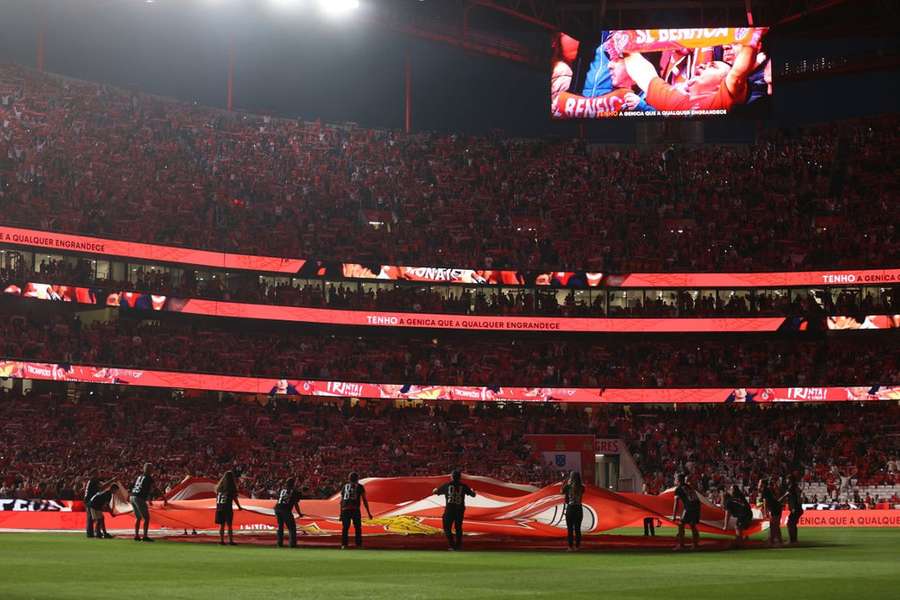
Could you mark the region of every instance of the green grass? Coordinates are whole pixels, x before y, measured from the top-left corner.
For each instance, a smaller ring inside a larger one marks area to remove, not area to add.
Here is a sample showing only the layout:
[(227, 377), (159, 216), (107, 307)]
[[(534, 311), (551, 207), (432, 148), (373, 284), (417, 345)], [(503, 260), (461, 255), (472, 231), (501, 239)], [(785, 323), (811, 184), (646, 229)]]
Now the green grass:
[(271, 547), (243, 545), (232, 549), (206, 544), (167, 542), (140, 544), (127, 540), (90, 541), (73, 534), (0, 534), (0, 599), (32, 599), (206, 599), (359, 598), (368, 600), (410, 598), (469, 600), (485, 598), (583, 598), (648, 599), (713, 598), (717, 600), (779, 598), (814, 600), (900, 598), (900, 531), (885, 529), (801, 530), (804, 547), (786, 549), (688, 553), (622, 551), (570, 554), (563, 552), (461, 552), (371, 550), (342, 552), (330, 549), (279, 550)]

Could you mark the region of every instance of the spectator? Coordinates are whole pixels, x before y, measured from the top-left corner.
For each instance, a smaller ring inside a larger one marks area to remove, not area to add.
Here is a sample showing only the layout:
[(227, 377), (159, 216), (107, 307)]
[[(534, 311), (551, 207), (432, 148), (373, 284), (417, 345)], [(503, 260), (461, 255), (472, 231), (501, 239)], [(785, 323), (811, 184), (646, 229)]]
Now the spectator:
[(359, 263), (508, 268), (524, 270), (656, 271), (687, 270), (774, 270), (897, 263), (899, 232), (890, 218), (897, 189), (897, 118), (893, 116), (827, 125), (800, 131), (769, 131), (753, 145), (691, 147), (691, 160), (669, 160), (662, 169), (659, 148), (616, 150), (590, 148), (580, 141), (527, 140), (426, 133), (409, 134), (229, 113), (40, 73), (13, 65), (0, 66), (0, 157), (0, 211), (31, 227), (246, 253)]

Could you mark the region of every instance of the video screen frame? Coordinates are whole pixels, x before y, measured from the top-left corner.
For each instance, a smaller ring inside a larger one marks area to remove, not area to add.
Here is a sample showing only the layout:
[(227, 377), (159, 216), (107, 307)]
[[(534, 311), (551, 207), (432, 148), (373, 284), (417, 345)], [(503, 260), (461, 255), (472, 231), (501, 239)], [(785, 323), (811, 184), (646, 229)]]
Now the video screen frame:
[(768, 113), (772, 90), (772, 60), (764, 41), (768, 27), (724, 27), (716, 28), (605, 30), (594, 40), (579, 40), (561, 32), (554, 34), (550, 94), (550, 116), (557, 120), (626, 118), (685, 118), (732, 115), (762, 115)]

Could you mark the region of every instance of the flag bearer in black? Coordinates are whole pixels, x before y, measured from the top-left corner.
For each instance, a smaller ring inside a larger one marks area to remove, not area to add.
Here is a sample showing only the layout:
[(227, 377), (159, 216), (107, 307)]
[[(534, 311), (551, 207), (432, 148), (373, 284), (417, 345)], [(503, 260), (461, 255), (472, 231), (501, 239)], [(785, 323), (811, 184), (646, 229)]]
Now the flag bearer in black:
[(234, 541), (233, 536), (233, 505), (237, 506), (238, 510), (242, 510), (238, 497), (238, 491), (235, 477), (233, 472), (229, 470), (225, 472), (216, 487), (216, 502), (215, 523), (219, 525), (220, 541), (220, 545), (225, 545), (224, 534), (226, 524), (228, 529), (229, 543), (227, 544), (232, 546), (237, 545)]
[[(457, 469), (452, 471), (451, 481), (444, 484), (433, 490), (433, 494), (445, 496), (446, 502), (445, 511), (443, 517), (443, 526), (450, 550), (460, 550), (462, 542), (462, 528), (465, 509), (465, 496), (475, 497), (476, 493), (467, 485), (461, 482), (461, 472)], [(453, 531), (455, 527), (455, 538)]]
[(759, 492), (763, 502), (765, 511), (769, 513), (769, 538), (768, 542), (770, 546), (782, 545), (783, 541), (780, 526), (783, 507), (773, 483), (768, 479), (762, 479), (759, 484)]
[(362, 547), (362, 524), (360, 502), (365, 506), (369, 519), (373, 519), (366, 496), (364, 486), (359, 483), (359, 475), (355, 472), (350, 472), (349, 481), (342, 486), (341, 493), (342, 549), (347, 548), (350, 523), (354, 525), (355, 541), (356, 547)]
[(86, 536), (90, 538), (94, 537), (94, 524), (91, 510), (89, 506), (89, 503), (92, 497), (100, 491), (101, 485), (100, 479), (96, 472), (89, 477), (86, 483), (83, 497), (86, 515)]
[[(150, 521), (149, 505), (154, 489), (154, 481), (151, 475), (152, 467), (150, 463), (145, 463), (142, 472), (136, 479), (131, 491), (130, 500), (135, 516), (135, 541), (153, 542), (154, 540), (148, 536)], [(143, 521), (143, 537), (140, 536), (141, 524)]]
[[(697, 493), (692, 486), (688, 475), (679, 473), (676, 477), (676, 487), (674, 495), (673, 513), (672, 520), (677, 521), (678, 527), (676, 550), (684, 550), (684, 540), (685, 526), (690, 526), (692, 534), (692, 547), (696, 550), (699, 544), (699, 533), (696, 527), (700, 520), (700, 511), (701, 503)], [(683, 508), (679, 519), (678, 515), (679, 502)]]
[(572, 470), (569, 474), (567, 479), (560, 490), (565, 499), (565, 514), (567, 530), (568, 551), (574, 551), (580, 548), (581, 540), (581, 529), (583, 518), (583, 510), (582, 499), (585, 488), (582, 482), (581, 474), (577, 471)]
[(300, 494), (295, 488), (295, 478), (290, 478), (284, 483), (284, 487), (279, 491), (275, 508), (275, 513), (277, 521), (277, 543), (278, 547), (283, 547), (284, 532), (285, 526), (288, 530), (289, 534), (289, 542), (291, 549), (297, 546), (297, 537), (296, 522), (293, 513), (295, 509), (298, 517), (303, 517), (299, 504)]
[(116, 484), (111, 484), (96, 492), (90, 499), (87, 504), (87, 509), (91, 514), (95, 528), (94, 537), (101, 539), (108, 539), (114, 537), (107, 533), (105, 525), (104, 512), (111, 512), (111, 501), (113, 497), (117, 492), (120, 487)]
[(798, 540), (798, 523), (803, 513), (802, 500), (802, 495), (795, 477), (792, 474), (788, 479), (787, 490), (779, 500), (783, 503), (786, 499), (789, 512), (789, 516), (787, 522), (787, 527), (789, 535), (789, 544), (796, 544)]
[(752, 509), (746, 497), (743, 493), (739, 486), (735, 485), (731, 488), (731, 493), (726, 496), (724, 504), (725, 511), (725, 515), (723, 523), (723, 529), (727, 529), (730, 516), (735, 518), (735, 535), (734, 546), (738, 548), (742, 547), (744, 538), (744, 532), (752, 522)]

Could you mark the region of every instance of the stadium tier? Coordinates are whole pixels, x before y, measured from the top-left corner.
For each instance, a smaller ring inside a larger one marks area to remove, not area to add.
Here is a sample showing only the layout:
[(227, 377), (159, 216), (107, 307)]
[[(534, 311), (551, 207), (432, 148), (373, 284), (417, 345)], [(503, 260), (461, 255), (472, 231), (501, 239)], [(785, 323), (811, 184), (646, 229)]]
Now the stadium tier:
[(750, 146), (698, 146), (682, 157), (630, 148), (589, 147), (582, 143), (394, 132), (228, 113), (95, 84), (50, 76), (4, 64), (0, 76), (4, 136), (0, 136), (2, 195), (0, 202), (5, 224), (15, 221), (31, 227), (270, 256), (303, 257), (365, 265), (423, 265), (535, 271), (556, 269), (608, 272), (688, 270), (765, 270), (898, 264), (897, 230), (888, 215), (896, 192), (897, 122), (894, 116), (817, 127), (801, 132), (768, 134)]
[[(0, 284), (6, 294), (36, 299), (204, 315), (328, 324), (418, 327), (453, 329), (508, 329), (583, 332), (739, 331), (884, 329), (898, 326), (895, 279), (900, 275), (898, 269), (876, 269), (841, 272), (648, 274), (615, 275), (558, 273), (540, 281), (525, 277), (507, 284), (468, 279), (448, 282), (442, 269), (430, 269), (421, 277), (398, 275), (399, 281), (365, 281), (355, 277), (330, 279), (203, 271), (154, 264), (132, 263), (44, 253), (12, 248), (0, 251)], [(486, 315), (494, 318), (467, 319), (446, 315)], [(4, 239), (21, 240), (21, 234), (12, 234)], [(715, 281), (731, 287), (709, 287)]]
[[(897, 444), (898, 405), (894, 402), (840, 407), (821, 405), (735, 410), (724, 407), (678, 409), (645, 408), (637, 412), (614, 406), (564, 410), (558, 405), (428, 404), (418, 408), (397, 408), (385, 402), (309, 402), (273, 401), (264, 406), (237, 400), (171, 400), (159, 394), (130, 394), (125, 398), (99, 392), (70, 403), (48, 394), (26, 398), (5, 394), (0, 401), (6, 424), (8, 449), (0, 463), (4, 497), (72, 499), (78, 497), (84, 474), (97, 472), (105, 479), (127, 480), (149, 456), (157, 457), (159, 491), (175, 487), (186, 475), (214, 477), (230, 466), (242, 468), (242, 488), (253, 498), (273, 498), (282, 479), (293, 475), (308, 488), (307, 496), (325, 498), (336, 492), (347, 469), (387, 476), (433, 475), (457, 468), (503, 480), (542, 486), (558, 480), (560, 468), (544, 465), (536, 436), (550, 434), (622, 440), (640, 472), (645, 490), (656, 494), (672, 485), (673, 473), (685, 469), (694, 474), (700, 491), (713, 497), (734, 483), (749, 489), (754, 500), (758, 481), (772, 472), (799, 473), (810, 503), (900, 503), (900, 448)], [(76, 436), (80, 439), (63, 453), (57, 451), (58, 441)], [(640, 491), (642, 482), (628, 481)], [(226, 426), (230, 435), (219, 435)]]
[[(729, 336), (723, 339), (657, 337), (653, 340), (627, 339), (551, 339), (507, 333), (464, 335), (422, 333), (399, 336), (386, 333), (318, 330), (279, 324), (196, 322), (181, 314), (163, 320), (125, 317), (104, 322), (93, 317), (86, 322), (67, 310), (26, 312), (32, 305), (19, 300), (2, 310), (0, 352), (7, 359), (251, 377), (421, 385), (511, 387), (670, 388), (684, 387), (745, 388), (897, 385), (900, 345), (894, 332), (860, 332), (849, 335), (835, 333), (825, 339)], [(66, 308), (56, 304), (40, 308)]]

